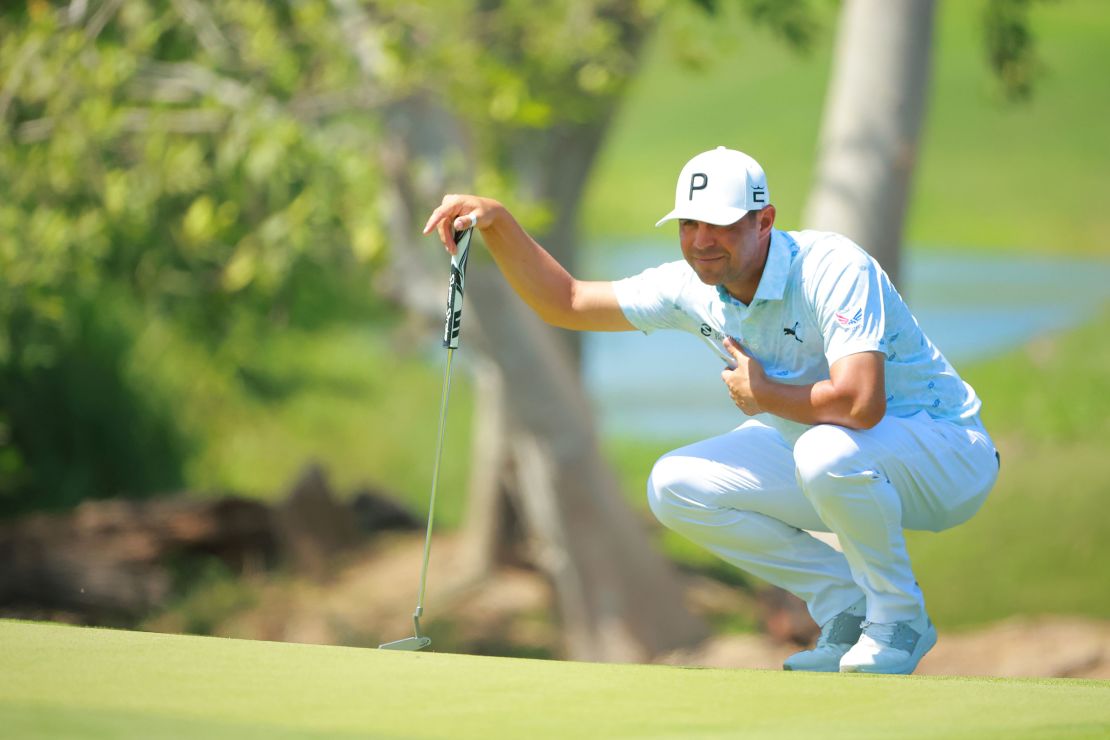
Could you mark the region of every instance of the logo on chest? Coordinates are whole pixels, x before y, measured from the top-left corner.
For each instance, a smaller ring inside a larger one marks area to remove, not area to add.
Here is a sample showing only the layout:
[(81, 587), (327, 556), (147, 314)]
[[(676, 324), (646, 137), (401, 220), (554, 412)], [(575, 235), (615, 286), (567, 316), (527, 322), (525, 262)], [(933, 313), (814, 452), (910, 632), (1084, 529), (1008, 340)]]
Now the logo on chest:
[(784, 327), (783, 332), (784, 336), (792, 336), (798, 343), (803, 343), (803, 339), (798, 335), (798, 328), (801, 322), (794, 322), (793, 327)]
[(702, 336), (707, 337), (711, 337), (718, 341), (723, 341), (725, 336), (723, 333), (711, 327), (707, 323), (702, 323), (699, 330)]

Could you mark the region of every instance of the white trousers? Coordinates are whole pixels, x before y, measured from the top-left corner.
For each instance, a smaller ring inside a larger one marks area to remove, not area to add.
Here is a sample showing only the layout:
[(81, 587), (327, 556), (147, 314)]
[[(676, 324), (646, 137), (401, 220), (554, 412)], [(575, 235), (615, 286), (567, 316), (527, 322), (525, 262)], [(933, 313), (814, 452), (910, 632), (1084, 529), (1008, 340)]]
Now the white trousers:
[[(940, 531), (964, 522), (979, 509), (999, 474), (994, 444), (978, 420), (969, 426), (933, 419), (924, 411), (910, 418), (887, 417), (870, 430), (855, 430), (833, 425), (812, 426), (792, 445), (776, 430), (754, 417), (730, 432), (670, 452), (656, 462), (648, 482), (648, 498), (653, 513), (664, 524), (727, 561), (804, 599), (815, 622), (822, 625), (865, 595), (868, 621), (891, 622), (917, 618), (926, 607), (907, 554), (903, 529)], [(803, 530), (836, 533), (842, 554)]]

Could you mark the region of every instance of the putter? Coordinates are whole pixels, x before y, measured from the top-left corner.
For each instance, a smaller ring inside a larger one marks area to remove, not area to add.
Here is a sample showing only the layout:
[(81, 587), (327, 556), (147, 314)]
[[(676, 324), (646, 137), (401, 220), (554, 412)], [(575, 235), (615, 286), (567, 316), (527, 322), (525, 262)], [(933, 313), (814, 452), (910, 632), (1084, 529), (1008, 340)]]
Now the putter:
[(442, 390), (438, 437), (432, 479), (428, 517), (417, 603), (413, 616), (414, 636), (379, 645), (379, 649), (410, 651), (421, 650), (431, 645), (431, 638), (421, 634), (420, 619), (423, 614), (423, 604), (430, 553), (439, 469), (445, 435), (445, 425), (450, 387), (453, 352), (459, 345), (465, 273), (473, 227), (461, 232), (455, 232), (455, 241), (458, 248), (451, 260), (452, 267), (450, 279), (443, 340), (443, 345), (447, 350), (447, 358)]

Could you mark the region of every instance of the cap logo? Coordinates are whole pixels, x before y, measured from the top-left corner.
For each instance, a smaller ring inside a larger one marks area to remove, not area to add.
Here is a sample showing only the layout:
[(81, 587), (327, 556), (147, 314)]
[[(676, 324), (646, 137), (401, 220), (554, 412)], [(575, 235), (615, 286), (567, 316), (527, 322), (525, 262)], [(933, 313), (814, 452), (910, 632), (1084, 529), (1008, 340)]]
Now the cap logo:
[(766, 203), (766, 193), (764, 188), (760, 187), (754, 187), (752, 194), (752, 199), (753, 203)]
[(689, 195), (688, 199), (692, 200), (695, 191), (706, 189), (708, 184), (708, 178), (706, 174), (702, 173), (693, 173), (691, 177)]

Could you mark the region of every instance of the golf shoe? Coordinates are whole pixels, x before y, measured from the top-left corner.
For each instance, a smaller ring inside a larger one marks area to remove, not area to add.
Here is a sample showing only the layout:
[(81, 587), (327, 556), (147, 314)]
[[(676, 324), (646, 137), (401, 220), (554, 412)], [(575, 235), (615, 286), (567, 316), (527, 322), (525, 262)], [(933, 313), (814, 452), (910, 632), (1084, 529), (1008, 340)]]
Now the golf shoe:
[(866, 601), (861, 598), (858, 602), (831, 619), (823, 625), (816, 645), (813, 649), (797, 653), (784, 660), (783, 670), (798, 671), (839, 672), (841, 658), (857, 642), (861, 635), (861, 626), (864, 620)]
[(910, 674), (915, 670), (921, 658), (935, 645), (937, 638), (936, 630), (927, 615), (923, 614), (917, 619), (899, 622), (885, 623), (863, 622), (862, 634), (856, 644), (845, 653), (839, 664), (839, 672), (893, 674)]

